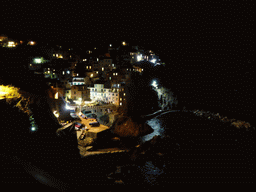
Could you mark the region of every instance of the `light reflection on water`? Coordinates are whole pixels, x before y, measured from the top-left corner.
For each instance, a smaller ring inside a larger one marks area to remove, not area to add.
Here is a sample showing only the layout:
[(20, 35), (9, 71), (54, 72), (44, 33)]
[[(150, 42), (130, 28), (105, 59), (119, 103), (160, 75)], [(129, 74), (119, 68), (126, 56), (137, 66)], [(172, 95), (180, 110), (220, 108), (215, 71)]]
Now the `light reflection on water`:
[(144, 165), (139, 169), (144, 173), (144, 174), (146, 182), (151, 183), (149, 184), (154, 184), (156, 182), (156, 178), (161, 174), (164, 173), (163, 169), (161, 169), (156, 166), (151, 162), (153, 161), (148, 161), (144, 163), (146, 164)]
[[(140, 166), (138, 166), (138, 170), (141, 172), (144, 177), (145, 182), (149, 184), (157, 184), (157, 177), (162, 174), (164, 173), (165, 165), (159, 166), (162, 168), (160, 168), (157, 166), (151, 161), (146, 161), (144, 165)], [(151, 133), (142, 137), (141, 140), (142, 144), (143, 143), (150, 140), (155, 136), (159, 136), (163, 137), (164, 136), (165, 128), (162, 124), (162, 120), (156, 117), (156, 118), (151, 119), (146, 122), (154, 131)]]
[(163, 130), (163, 128), (162, 128), (160, 120), (156, 118), (150, 120), (149, 121), (148, 119), (147, 124), (153, 128), (151, 129), (153, 129), (155, 130), (151, 133), (142, 137), (141, 140), (143, 142), (145, 142), (151, 140), (154, 136), (158, 136), (158, 135), (162, 136)]

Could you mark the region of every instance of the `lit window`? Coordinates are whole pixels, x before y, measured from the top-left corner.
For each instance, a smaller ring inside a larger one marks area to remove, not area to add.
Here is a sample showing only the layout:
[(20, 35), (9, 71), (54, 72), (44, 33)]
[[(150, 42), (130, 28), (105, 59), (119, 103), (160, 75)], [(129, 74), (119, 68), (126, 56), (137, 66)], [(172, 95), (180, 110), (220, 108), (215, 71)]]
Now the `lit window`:
[(89, 66), (89, 69), (91, 69), (91, 66)]
[(120, 98), (120, 101), (122, 101), (122, 98)]
[(67, 71), (67, 74), (70, 74), (70, 71)]
[(109, 77), (109, 80), (111, 80), (111, 77)]
[(88, 69), (88, 66), (86, 66), (86, 69)]
[(125, 96), (125, 92), (123, 95)]
[(70, 59), (72, 57), (70, 54)]
[(122, 104), (122, 102), (120, 102), (120, 107)]
[(113, 76), (115, 76), (115, 73), (113, 73)]
[(112, 44), (108, 45), (111, 47), (112, 47)]
[(90, 77), (93, 77), (93, 74), (91, 74)]
[(79, 75), (77, 72), (77, 77)]
[(97, 58), (97, 61), (99, 61), (99, 58)]
[(119, 73), (116, 73), (116, 77), (118, 74)]
[(56, 54), (56, 57), (58, 57), (58, 54)]
[(10, 47), (15, 47), (15, 45), (14, 41), (9, 41), (7, 46)]
[(143, 69), (142, 70), (143, 72)]
[(102, 71), (104, 71), (104, 67), (102, 67)]
[(96, 71), (96, 74), (98, 74), (98, 71)]
[(114, 67), (114, 64), (111, 65)]
[(32, 66), (32, 64), (29, 65)]
[(65, 71), (63, 71), (63, 76), (65, 73)]
[(50, 73), (50, 71), (47, 72)]
[(55, 57), (55, 54), (52, 55)]

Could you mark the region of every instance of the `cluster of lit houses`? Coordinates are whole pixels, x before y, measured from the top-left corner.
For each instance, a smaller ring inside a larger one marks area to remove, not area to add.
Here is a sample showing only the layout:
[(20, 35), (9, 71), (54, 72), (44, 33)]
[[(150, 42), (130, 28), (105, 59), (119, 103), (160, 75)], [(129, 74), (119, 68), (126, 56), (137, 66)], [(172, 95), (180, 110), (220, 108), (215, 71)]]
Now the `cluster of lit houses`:
[[(61, 46), (41, 46), (42, 53), (47, 53), (47, 58), (45, 58), (45, 54), (40, 55), (40, 54), (31, 56), (30, 61), (27, 68), (35, 73), (43, 76), (56, 92), (55, 97), (57, 99), (61, 97), (67, 100), (72, 100), (76, 103), (80, 104), (84, 101), (102, 101), (120, 106), (124, 104), (126, 95), (126, 84), (130, 81), (131, 75), (134, 72), (142, 73), (144, 69), (141, 66), (139, 62), (146, 61), (152, 65), (160, 64), (160, 59), (151, 50), (147, 51), (138, 48), (138, 46), (129, 46), (129, 44), (123, 41), (120, 45), (114, 46), (110, 43), (106, 51), (100, 51), (96, 48), (80, 53), (76, 52), (73, 48), (65, 48)], [(0, 46), (12, 49), (24, 45), (32, 47), (36, 47), (38, 43), (34, 41), (19, 41), (11, 39), (5, 36), (0, 36)]]

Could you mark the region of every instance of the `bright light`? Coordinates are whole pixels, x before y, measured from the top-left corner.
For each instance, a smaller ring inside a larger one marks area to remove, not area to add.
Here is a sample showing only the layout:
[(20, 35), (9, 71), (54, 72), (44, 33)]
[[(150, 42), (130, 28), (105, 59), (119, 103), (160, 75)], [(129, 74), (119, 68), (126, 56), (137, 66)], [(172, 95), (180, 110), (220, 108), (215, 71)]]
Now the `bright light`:
[(37, 129), (35, 127), (31, 127), (31, 131), (35, 131)]
[(73, 109), (71, 107), (66, 104), (66, 109)]
[(125, 45), (126, 45), (125, 41), (123, 41), (122, 44)]
[(93, 77), (93, 74), (91, 74), (90, 77)]
[(34, 41), (30, 41), (29, 43), (30, 45), (34, 45), (36, 43)]
[(54, 111), (53, 114), (58, 118), (59, 117), (59, 113), (56, 111)]
[(108, 45), (111, 47), (112, 47), (112, 44)]
[(58, 91), (55, 95), (55, 99), (58, 99)]
[(36, 58), (34, 59), (35, 63), (41, 63), (41, 59), (40, 58)]
[(140, 54), (141, 55), (137, 55), (137, 60), (140, 61), (142, 60), (142, 55)]
[(15, 47), (14, 41), (9, 41), (7, 46), (10, 47)]
[(156, 81), (153, 81), (153, 83), (151, 85), (155, 87), (157, 87), (157, 85)]
[(156, 59), (153, 59), (149, 62), (155, 63), (156, 61)]

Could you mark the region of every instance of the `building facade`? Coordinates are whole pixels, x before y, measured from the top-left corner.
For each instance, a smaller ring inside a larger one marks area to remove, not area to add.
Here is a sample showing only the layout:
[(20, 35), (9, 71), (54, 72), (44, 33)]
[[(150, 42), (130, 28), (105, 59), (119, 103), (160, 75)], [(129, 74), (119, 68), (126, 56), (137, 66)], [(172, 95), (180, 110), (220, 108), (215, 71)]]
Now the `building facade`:
[(125, 97), (124, 88), (119, 84), (118, 84), (109, 88), (104, 87), (104, 84), (94, 84), (94, 87), (88, 87), (90, 90), (90, 99), (93, 101), (104, 101), (104, 102), (113, 104), (117, 106), (121, 106), (125, 100), (124, 95)]

